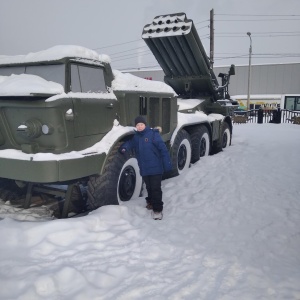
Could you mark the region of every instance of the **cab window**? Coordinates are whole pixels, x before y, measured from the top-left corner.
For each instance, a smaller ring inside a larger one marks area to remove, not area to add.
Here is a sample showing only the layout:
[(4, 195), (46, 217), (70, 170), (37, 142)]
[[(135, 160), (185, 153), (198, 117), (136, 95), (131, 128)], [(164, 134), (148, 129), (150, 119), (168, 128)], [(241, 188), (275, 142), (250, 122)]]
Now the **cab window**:
[(103, 92), (107, 92), (104, 77), (104, 73), (102, 68), (72, 64), (71, 67), (71, 88), (70, 88), (72, 92), (80, 92), (85, 93), (94, 92), (98, 93)]

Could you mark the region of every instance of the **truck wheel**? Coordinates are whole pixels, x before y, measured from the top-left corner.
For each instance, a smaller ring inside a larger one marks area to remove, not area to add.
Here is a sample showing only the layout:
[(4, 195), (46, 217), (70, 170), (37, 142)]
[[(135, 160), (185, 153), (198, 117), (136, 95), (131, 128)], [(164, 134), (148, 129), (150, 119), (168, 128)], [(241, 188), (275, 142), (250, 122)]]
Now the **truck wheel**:
[(222, 129), (220, 137), (214, 144), (213, 148), (213, 152), (214, 154), (219, 152), (223, 149), (231, 145), (231, 134), (228, 123), (227, 122), (223, 122), (222, 125)]
[(180, 130), (177, 135), (175, 139), (174, 143), (172, 147), (171, 154), (173, 167), (172, 176), (176, 176), (184, 172), (185, 170), (189, 168), (191, 160), (191, 142), (189, 134), (184, 130)]
[(138, 165), (137, 160), (135, 157), (131, 157), (124, 163), (119, 176), (118, 181), (118, 200), (121, 201), (128, 201), (132, 199), (132, 198), (136, 198), (139, 197), (142, 189), (142, 185), (143, 181), (141, 176), (140, 173)]
[(88, 209), (92, 210), (105, 205), (117, 205), (122, 201), (127, 201), (139, 197), (142, 187), (142, 178), (140, 175), (139, 169), (136, 158), (132, 153), (131, 157), (127, 154), (121, 154), (118, 150), (120, 146), (120, 142), (114, 148), (108, 158), (103, 175), (98, 175), (90, 176), (87, 193), (88, 197), (87, 201)]
[(222, 149), (226, 148), (226, 147), (230, 146), (231, 140), (231, 135), (228, 123), (226, 122), (223, 123), (222, 132), (223, 132), (222, 139)]
[(201, 157), (209, 155), (210, 151), (210, 146), (211, 146), (209, 133), (208, 129), (204, 126), (202, 126), (195, 128), (191, 133), (192, 153), (191, 158), (191, 162), (193, 163), (197, 162), (200, 158)]

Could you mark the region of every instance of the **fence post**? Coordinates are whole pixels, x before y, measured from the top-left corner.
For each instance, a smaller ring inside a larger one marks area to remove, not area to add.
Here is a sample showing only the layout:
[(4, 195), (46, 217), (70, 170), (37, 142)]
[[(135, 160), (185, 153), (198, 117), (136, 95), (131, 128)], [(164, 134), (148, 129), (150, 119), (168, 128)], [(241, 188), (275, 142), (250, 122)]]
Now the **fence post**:
[(281, 123), (281, 110), (278, 106), (276, 114), (276, 119), (275, 117), (274, 123), (279, 124)]
[(257, 114), (258, 118), (257, 117), (257, 122), (258, 124), (262, 124), (263, 122), (263, 117), (264, 113), (261, 107), (260, 107)]

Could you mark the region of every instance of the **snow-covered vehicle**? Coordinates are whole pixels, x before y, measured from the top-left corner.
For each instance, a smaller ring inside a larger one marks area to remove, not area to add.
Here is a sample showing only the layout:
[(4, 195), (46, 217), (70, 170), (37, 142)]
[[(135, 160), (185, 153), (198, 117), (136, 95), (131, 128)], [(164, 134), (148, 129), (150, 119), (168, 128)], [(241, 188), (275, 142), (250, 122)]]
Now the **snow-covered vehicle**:
[[(83, 191), (87, 191), (86, 201), (89, 209), (130, 200), (139, 196), (142, 188), (142, 181), (134, 154), (123, 155), (118, 152), (119, 145), (133, 135), (133, 120), (138, 115), (144, 116), (151, 127), (160, 127), (162, 137), (170, 151), (174, 168), (170, 176), (175, 176), (183, 172), (203, 156), (220, 151), (231, 144), (232, 126), (230, 111), (235, 107), (228, 104), (221, 106), (219, 99), (231, 100), (228, 94), (229, 77), (235, 73), (232, 65), (228, 74), (221, 74), (223, 86), (219, 86), (192, 21), (186, 19), (185, 13), (156, 17), (153, 23), (145, 26), (142, 36), (150, 48), (165, 72), (165, 83), (154, 82), (117, 71), (112, 71), (109, 58), (86, 48), (75, 46), (57, 46), (47, 50), (22, 56), (0, 56), (0, 198), (7, 199), (21, 195), (25, 196), (24, 207), (29, 208), (34, 193), (46, 193), (57, 196), (64, 196), (66, 200), (61, 216), (66, 217), (76, 201), (84, 201), (81, 196)], [(56, 185), (68, 186), (64, 193)]]

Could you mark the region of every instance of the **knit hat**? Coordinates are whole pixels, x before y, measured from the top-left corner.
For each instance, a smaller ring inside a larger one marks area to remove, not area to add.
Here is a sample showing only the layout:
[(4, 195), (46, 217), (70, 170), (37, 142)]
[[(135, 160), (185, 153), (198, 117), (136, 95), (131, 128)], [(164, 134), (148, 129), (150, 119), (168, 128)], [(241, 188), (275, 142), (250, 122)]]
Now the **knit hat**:
[(139, 116), (135, 118), (135, 127), (138, 123), (142, 123), (146, 125), (146, 122), (144, 118), (145, 117)]

